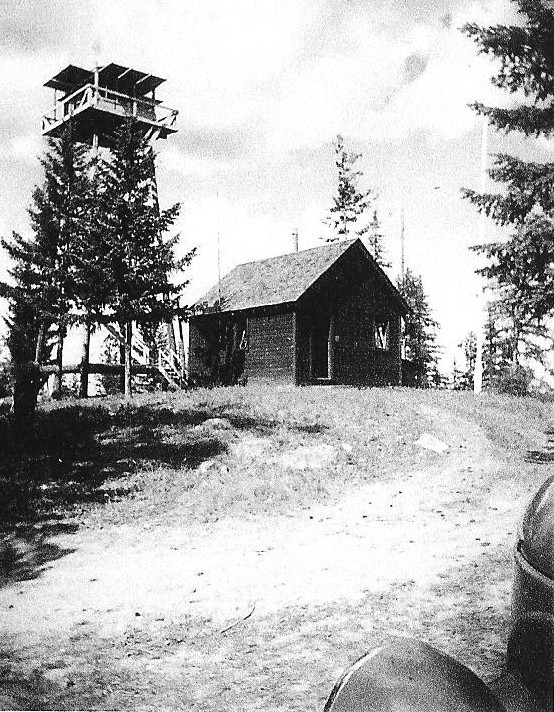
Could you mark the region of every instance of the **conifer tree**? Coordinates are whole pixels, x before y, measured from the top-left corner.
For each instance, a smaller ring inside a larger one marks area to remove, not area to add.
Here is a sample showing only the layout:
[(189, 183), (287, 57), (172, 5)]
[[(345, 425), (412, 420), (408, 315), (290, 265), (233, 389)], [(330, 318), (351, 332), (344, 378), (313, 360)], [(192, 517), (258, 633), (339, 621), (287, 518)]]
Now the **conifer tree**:
[(477, 337), (474, 331), (470, 331), (466, 336), (461, 344), (458, 347), (463, 349), (464, 357), (464, 362), (465, 368), (458, 375), (457, 388), (461, 390), (471, 390), (473, 386), (475, 367), (477, 352)]
[[(513, 291), (515, 298), (523, 300), (526, 310), (537, 319), (551, 312), (554, 306), (554, 293), (552, 249), (553, 233), (551, 218), (554, 213), (554, 163), (529, 162), (508, 154), (497, 154), (489, 173), (492, 179), (505, 185), (504, 192), (482, 194), (466, 188), (463, 193), (479, 210), (484, 212), (500, 225), (513, 225), (516, 231), (506, 243), (476, 247), (492, 260), (492, 266), (482, 272)], [(514, 0), (524, 21), (523, 26), (497, 26), (485, 28), (467, 23), (462, 30), (478, 44), (479, 52), (500, 59), (500, 69), (492, 81), (497, 86), (525, 98), (512, 108), (488, 107), (479, 102), (472, 105), (476, 112), (486, 117), (493, 126), (506, 132), (518, 132), (528, 136), (551, 136), (554, 131), (554, 55), (551, 50), (554, 33), (554, 11), (542, 0)]]
[(540, 319), (554, 310), (554, 220), (536, 208), (519, 224), (509, 241), (492, 243), (474, 247), (475, 251), (485, 255), (488, 259), (487, 266), (478, 271), (497, 288), (505, 292), (504, 297), (513, 296), (519, 304), (520, 319), (526, 323)]
[(428, 374), (437, 360), (436, 333), (439, 324), (433, 319), (421, 277), (413, 273), (408, 269), (403, 277), (398, 278), (397, 287), (410, 308), (410, 312), (404, 317), (404, 342), (405, 358), (413, 362), (417, 368), (418, 376), (418, 385), (424, 386), (428, 385)]
[(484, 327), (483, 350), (483, 385), (491, 388), (495, 386), (501, 373), (506, 367), (510, 360), (506, 347), (506, 339), (504, 338), (503, 327), (500, 323), (498, 311), (499, 302), (489, 301), (487, 304), (487, 313)]
[[(11, 275), (15, 285), (4, 285), (4, 290), (11, 302), (10, 343), (16, 383), (14, 387), (14, 408), (18, 399), (18, 393), (26, 391), (26, 379), (31, 378), (30, 393), (35, 391), (34, 404), (38, 393), (37, 384), (42, 379), (35, 373), (40, 373), (40, 366), (49, 354), (47, 333), (53, 328), (57, 329), (57, 361), (60, 368), (65, 333), (70, 314), (75, 304), (75, 286), (78, 275), (83, 266), (82, 249), (87, 242), (85, 231), (87, 210), (86, 205), (88, 156), (85, 148), (75, 142), (69, 128), (57, 139), (49, 139), (47, 152), (41, 162), (44, 173), (44, 183), (34, 189), (29, 213), (33, 232), (29, 238), (14, 233), (11, 240), (1, 240), (13, 263)], [(56, 389), (61, 386), (61, 367), (56, 376)], [(35, 363), (34, 370), (30, 366), (31, 362)]]
[(177, 237), (164, 241), (163, 237), (176, 220), (181, 206), (177, 204), (161, 212), (158, 207), (155, 185), (153, 150), (136, 123), (130, 120), (126, 122), (117, 136), (110, 159), (101, 166), (103, 187), (98, 200), (98, 223), (95, 229), (101, 234), (104, 246), (104, 279), (105, 299), (109, 314), (108, 319), (119, 323), (125, 338), (125, 394), (131, 396), (131, 353), (132, 323), (138, 320), (160, 321), (171, 318), (178, 306), (178, 297), (185, 283), (176, 286), (171, 280), (171, 274), (190, 262), (193, 252), (178, 261), (173, 254)]
[[(552, 348), (552, 337), (544, 324), (537, 324), (526, 318), (524, 309), (517, 299), (504, 288), (493, 292), (493, 297), (487, 304), (487, 314), (483, 332), (483, 385), (487, 388), (497, 389), (518, 374), (526, 371), (522, 367), (522, 361), (536, 361), (549, 370), (545, 361), (546, 352)], [(460, 379), (460, 387), (468, 389), (472, 388), (476, 353), (476, 335), (471, 331), (462, 344), (465, 353), (466, 369)]]
[(383, 244), (384, 236), (382, 232), (380, 222), (378, 218), (377, 210), (374, 210), (372, 219), (369, 225), (369, 241), (370, 251), (377, 264), (383, 268), (391, 268), (391, 263), (387, 261)]
[(375, 191), (371, 189), (365, 190), (361, 189), (358, 184), (363, 172), (355, 167), (360, 158), (361, 154), (348, 152), (345, 146), (343, 137), (339, 133), (334, 144), (335, 156), (335, 163), (338, 174), (338, 181), (337, 192), (333, 199), (333, 205), (330, 209), (330, 214), (323, 222), (333, 230), (334, 234), (325, 241), (333, 242), (343, 239), (348, 239), (355, 236), (359, 237), (367, 233), (370, 227), (366, 219), (367, 212), (371, 207), (376, 197)]
[(497, 292), (494, 299), (489, 303), (489, 317), (490, 325), (486, 326), (491, 332), (490, 339), (495, 346), (491, 358), (496, 362), (496, 376), (509, 368), (518, 368), (524, 358), (534, 360), (544, 365), (546, 353), (543, 346), (548, 343), (550, 350), (552, 338), (545, 323), (537, 321), (529, 316), (524, 303), (520, 302), (513, 290), (505, 287)]

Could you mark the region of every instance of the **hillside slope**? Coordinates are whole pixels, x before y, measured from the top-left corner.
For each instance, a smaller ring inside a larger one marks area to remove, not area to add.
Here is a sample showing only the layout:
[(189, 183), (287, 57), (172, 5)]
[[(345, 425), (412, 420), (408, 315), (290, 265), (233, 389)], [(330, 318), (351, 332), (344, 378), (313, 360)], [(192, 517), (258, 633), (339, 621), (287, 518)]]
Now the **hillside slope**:
[[(518, 521), (527, 498), (552, 471), (550, 442), (551, 406), (532, 400), (401, 389), (291, 388), (248, 388), (144, 398), (129, 406), (115, 400), (50, 408), (41, 415), (40, 437), (31, 440), (23, 453), (12, 453), (3, 470), (4, 538), (0, 618), (4, 641), (0, 656), (5, 704), (50, 709), (96, 709), (291, 710), (320, 709), (340, 671), (386, 634), (408, 634), (427, 640), (491, 680), (501, 670), (508, 627), (511, 552)], [(449, 446), (442, 454), (414, 444), (425, 433)]]

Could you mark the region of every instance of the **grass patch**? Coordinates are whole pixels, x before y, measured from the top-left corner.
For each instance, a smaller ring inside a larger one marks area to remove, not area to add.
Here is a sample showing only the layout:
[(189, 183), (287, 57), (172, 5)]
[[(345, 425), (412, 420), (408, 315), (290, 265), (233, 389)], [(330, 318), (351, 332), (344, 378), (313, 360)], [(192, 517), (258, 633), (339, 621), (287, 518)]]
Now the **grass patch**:
[[(248, 386), (140, 397), (129, 403), (117, 398), (47, 404), (39, 411), (36, 428), (17, 441), (10, 437), (8, 420), (0, 420), (3, 454), (0, 466), (0, 514), (4, 527), (0, 556), (2, 612), (15, 646), (0, 655), (0, 694), (36, 708), (145, 709), (190, 708), (211, 712), (217, 709), (319, 709), (342, 669), (387, 634), (407, 634), (429, 641), (492, 680), (503, 664), (508, 624), (512, 541), (527, 497), (549, 473), (552, 405), (528, 398), (390, 388), (366, 389), (331, 387), (290, 388)], [(442, 456), (414, 445), (423, 432), (445, 441), (450, 448)], [(40, 613), (29, 626), (34, 642), (15, 642), (36, 610)], [(220, 621), (219, 605), (228, 596), (231, 604)], [(48, 565), (54, 569), (37, 584), (33, 581)], [(258, 604), (253, 616), (241, 620), (254, 602)], [(55, 564), (73, 547), (75, 555)]]
[[(131, 403), (115, 397), (102, 400), (49, 403), (40, 409), (34, 430), (24, 434), (10, 433), (8, 418), (0, 416), (0, 435), (3, 455), (0, 467), (0, 521), (7, 532), (16, 524), (36, 524), (76, 517), (90, 525), (129, 523), (142, 519), (167, 520), (177, 517), (189, 523), (238, 516), (292, 511), (332, 498), (346, 489), (376, 479), (381, 480), (432, 462), (432, 456), (412, 444), (426, 430), (440, 438), (448, 438), (446, 421), (443, 430), (433, 417), (433, 409), (439, 407), (479, 425), (503, 454), (519, 452), (537, 463), (548, 463), (553, 455), (548, 426), (552, 405), (535, 399), (485, 394), (478, 399), (472, 393), (424, 392), (407, 389), (365, 389), (326, 387), (296, 388), (268, 386), (249, 386), (136, 397)], [(547, 430), (543, 443), (536, 435)]]
[[(113, 397), (102, 401), (51, 403), (40, 409), (34, 431), (5, 438), (0, 473), (0, 516), (6, 525), (91, 514), (91, 523), (104, 516), (112, 523), (180, 514), (198, 521), (225, 516), (275, 512), (302, 507), (332, 495), (338, 489), (414, 465), (424, 455), (413, 452), (412, 443), (426, 423), (409, 391), (402, 396), (391, 389), (279, 388), (269, 386), (204, 390), (162, 396), (142, 396), (129, 403)], [(4, 434), (10, 436), (4, 420)]]

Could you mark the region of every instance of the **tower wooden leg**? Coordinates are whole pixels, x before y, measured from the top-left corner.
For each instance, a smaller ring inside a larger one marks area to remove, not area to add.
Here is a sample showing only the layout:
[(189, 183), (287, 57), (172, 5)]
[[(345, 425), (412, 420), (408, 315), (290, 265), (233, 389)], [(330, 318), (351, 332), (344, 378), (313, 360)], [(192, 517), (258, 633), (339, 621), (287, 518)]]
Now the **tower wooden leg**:
[(90, 345), (91, 327), (89, 319), (87, 317), (85, 324), (85, 330), (83, 342), (83, 348), (81, 364), (80, 383), (80, 389), (79, 393), (80, 397), (84, 398), (88, 397), (88, 379), (89, 373), (90, 351)]

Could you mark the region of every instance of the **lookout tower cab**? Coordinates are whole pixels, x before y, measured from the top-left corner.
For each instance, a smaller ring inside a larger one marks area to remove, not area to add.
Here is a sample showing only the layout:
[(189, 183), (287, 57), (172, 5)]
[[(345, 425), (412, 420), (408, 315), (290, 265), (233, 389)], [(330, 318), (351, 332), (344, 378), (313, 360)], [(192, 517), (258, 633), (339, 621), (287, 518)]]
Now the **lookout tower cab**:
[(164, 106), (156, 96), (156, 91), (165, 79), (116, 64), (110, 64), (90, 71), (70, 64), (43, 85), (54, 90), (54, 107), (42, 120), (42, 134), (58, 138), (70, 121), (75, 131), (75, 139), (84, 143), (110, 147), (115, 133), (126, 117), (133, 117), (143, 129), (146, 137), (153, 139), (165, 138), (176, 131), (175, 125), (178, 111)]

